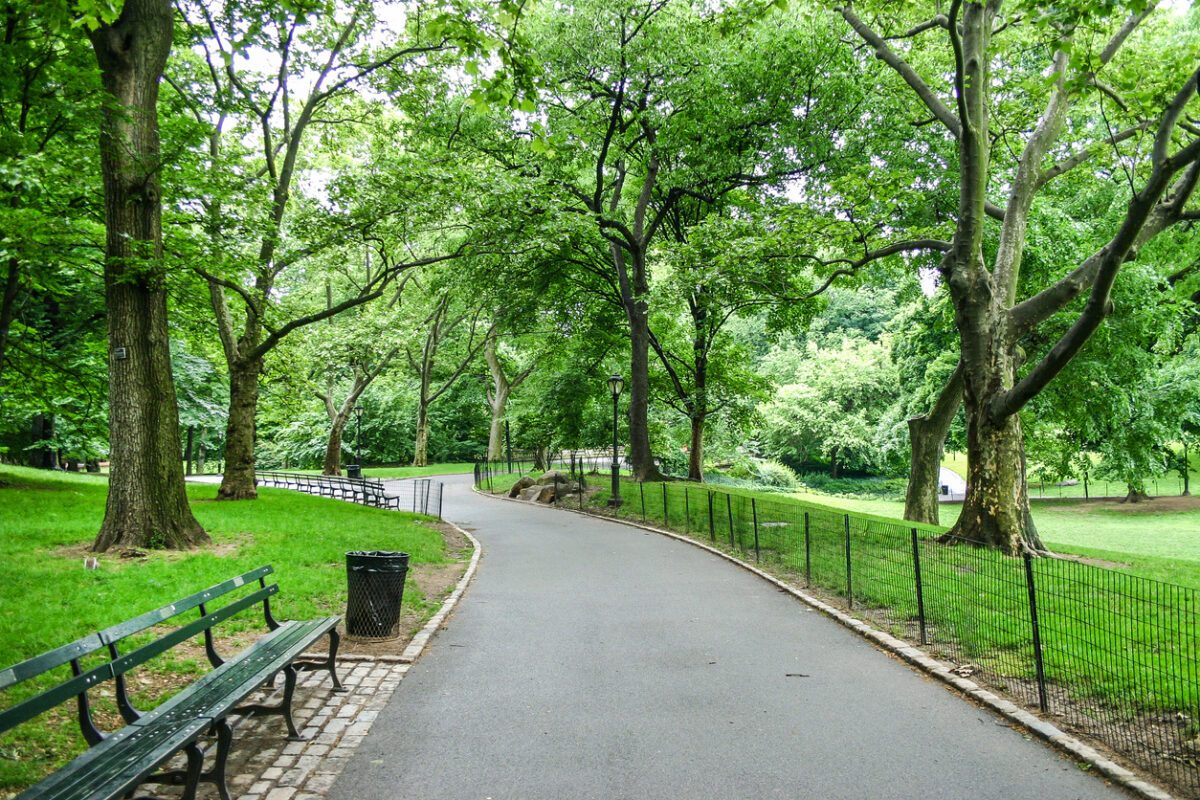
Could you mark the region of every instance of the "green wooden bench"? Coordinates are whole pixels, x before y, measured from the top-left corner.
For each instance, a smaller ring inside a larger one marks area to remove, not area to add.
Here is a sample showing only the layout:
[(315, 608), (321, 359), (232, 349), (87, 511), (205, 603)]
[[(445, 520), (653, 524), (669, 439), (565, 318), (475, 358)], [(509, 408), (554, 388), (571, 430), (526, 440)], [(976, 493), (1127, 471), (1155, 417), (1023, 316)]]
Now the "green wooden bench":
[[(278, 593), (278, 585), (265, 582), (273, 568), (263, 567), (0, 671), (0, 691), (68, 666), (71, 677), (0, 712), (0, 734), (74, 698), (80, 729), (90, 749), (18, 796), (17, 800), (101, 800), (124, 797), (142, 783), (165, 783), (184, 786), (183, 800), (192, 800), (200, 783), (214, 783), (223, 800), (230, 800), (224, 772), (233, 737), (231, 718), (237, 720), (253, 714), (283, 715), (289, 738), (300, 739), (291, 709), (298, 670), (328, 669), (335, 691), (344, 691), (336, 673), (339, 617), (278, 623), (271, 614), (270, 598)], [(131, 672), (151, 659), (196, 636), (203, 636), (205, 651), (213, 668), (150, 712), (139, 711), (130, 700), (127, 684)], [(226, 658), (217, 652), (213, 635), (214, 626), (261, 603), (268, 632), (238, 655)], [(114, 682), (117, 707), (126, 726), (104, 734), (93, 721), (88, 691), (109, 680)], [(278, 704), (245, 703), (249, 696), (263, 685), (273, 685), (279, 672), (284, 674), (283, 698)], [(301, 660), (300, 655), (323, 636), (329, 636), (328, 658), (317, 661)], [(155, 772), (181, 751), (186, 755), (186, 768)], [(177, 627), (145, 642), (153, 628), (169, 622)], [(204, 758), (215, 739), (215, 753), (210, 769), (204, 771)], [(212, 612), (207, 608), (213, 600), (228, 596), (226, 604)], [(196, 619), (175, 619), (191, 612), (199, 614)]]

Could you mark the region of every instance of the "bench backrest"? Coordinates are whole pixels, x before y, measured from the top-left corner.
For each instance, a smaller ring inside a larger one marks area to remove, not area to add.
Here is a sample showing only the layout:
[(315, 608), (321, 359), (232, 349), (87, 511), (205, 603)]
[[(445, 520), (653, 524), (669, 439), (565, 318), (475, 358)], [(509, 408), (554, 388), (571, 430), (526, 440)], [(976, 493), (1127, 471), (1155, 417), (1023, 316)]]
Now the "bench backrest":
[[(117, 706), (128, 724), (142, 715), (129, 701), (124, 678), (129, 671), (190, 638), (203, 633), (210, 662), (215, 666), (223, 663), (213, 647), (212, 627), (255, 605), (263, 604), (267, 626), (273, 629), (280, 625), (271, 616), (269, 599), (279, 592), (277, 584), (266, 585), (265, 578), (274, 572), (271, 566), (265, 566), (213, 586), (177, 601), (12, 666), (0, 672), (0, 692), (69, 664), (73, 675), (53, 687), (0, 712), (0, 734), (75, 697), (77, 702), (81, 732), (90, 746), (97, 743), (104, 737), (91, 718), (87, 690), (106, 680), (115, 678)], [(191, 610), (199, 610), (199, 617), (125, 654), (118, 648), (122, 641)], [(257, 584), (258, 588), (209, 613), (205, 604), (245, 586)], [(106, 649), (110, 660), (86, 671), (81, 669), (80, 659)]]
[(112, 677), (113, 673), (111, 663), (106, 663), (85, 672), (80, 669), (80, 659), (102, 649), (104, 645), (98, 634), (93, 634), (14, 665), (0, 672), (0, 692), (68, 664), (71, 664), (72, 677), (47, 690), (37, 694), (0, 712), (0, 734), (61, 704), (73, 696), (79, 700), (81, 718), (88, 716), (86, 690)]

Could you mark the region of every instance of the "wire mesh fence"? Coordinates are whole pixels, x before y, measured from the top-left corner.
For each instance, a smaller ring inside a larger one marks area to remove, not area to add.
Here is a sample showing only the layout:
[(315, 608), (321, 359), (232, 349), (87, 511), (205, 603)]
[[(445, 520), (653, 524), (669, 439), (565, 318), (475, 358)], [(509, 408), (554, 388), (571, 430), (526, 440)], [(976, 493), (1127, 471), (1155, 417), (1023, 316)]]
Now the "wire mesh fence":
[(427, 478), (419, 478), (393, 482), (387, 487), (378, 479), (319, 475), (306, 473), (273, 471), (256, 471), (256, 485), (290, 489), (314, 495), (338, 499), (379, 508), (402, 511), (442, 518), (443, 483)]
[[(1055, 723), (1095, 739), (1188, 797), (1200, 799), (1200, 592), (1060, 557), (1014, 557), (943, 537), (938, 529), (839, 511), (793, 499), (722, 490), (685, 482), (621, 484), (622, 504), (610, 506), (608, 476), (585, 476), (586, 468), (572, 472), (593, 485), (569, 496), (579, 507), (667, 528), (696, 538), (756, 563), (841, 605), (872, 624), (956, 664), (958, 673), (1001, 690), (1017, 702), (1046, 713)], [(521, 475), (479, 465), (475, 482), (486, 490), (503, 490)]]

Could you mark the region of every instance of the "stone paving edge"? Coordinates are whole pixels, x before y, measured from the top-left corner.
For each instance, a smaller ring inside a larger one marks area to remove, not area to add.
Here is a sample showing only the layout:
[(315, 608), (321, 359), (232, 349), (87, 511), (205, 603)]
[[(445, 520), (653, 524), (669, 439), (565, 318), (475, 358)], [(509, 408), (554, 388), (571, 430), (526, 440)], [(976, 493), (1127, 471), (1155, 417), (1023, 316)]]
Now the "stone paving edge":
[(1047, 721), (1022, 708), (1012, 701), (952, 672), (953, 666), (935, 659), (915, 646), (877, 629), (733, 555), (684, 535), (633, 521), (590, 513), (577, 509), (539, 504), (484, 492), (473, 486), (472, 490), (478, 495), (548, 511), (567, 512), (660, 534), (705, 550), (754, 574), (824, 614), (924, 673), (936, 678), (1071, 757), (1088, 764), (1111, 781), (1148, 800), (1175, 800), (1174, 796), (1103, 755), (1099, 751)]
[[(351, 756), (360, 744), (414, 662), (423, 654), (433, 636), (443, 626), (475, 576), (483, 550), (478, 540), (469, 532), (454, 523), (443, 520), (472, 543), (473, 551), (468, 567), (440, 608), (412, 639), (399, 656), (376, 656), (353, 654), (338, 657), (339, 664), (346, 664), (343, 681), (349, 692), (324, 697), (314, 696), (306, 698), (303, 707), (308, 718), (302, 725), (303, 741), (292, 741), (262, 753), (250, 761), (269, 764), (258, 775), (234, 778), (249, 785), (235, 788), (242, 800), (324, 800)], [(323, 681), (323, 672), (306, 673), (305, 688), (314, 689)], [(323, 660), (325, 654), (313, 653), (304, 656)]]

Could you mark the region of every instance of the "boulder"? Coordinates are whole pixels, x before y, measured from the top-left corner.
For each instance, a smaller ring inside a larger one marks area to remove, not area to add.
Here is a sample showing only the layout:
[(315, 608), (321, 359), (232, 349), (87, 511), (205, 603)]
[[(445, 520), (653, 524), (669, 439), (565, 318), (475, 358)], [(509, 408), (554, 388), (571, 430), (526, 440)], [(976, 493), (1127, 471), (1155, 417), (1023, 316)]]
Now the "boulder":
[(534, 502), (545, 504), (550, 504), (554, 502), (556, 495), (556, 490), (555, 485), (552, 484), (539, 487), (539, 491), (533, 499)]
[(527, 476), (522, 476), (511, 488), (508, 495), (511, 499), (517, 497), (521, 492), (535, 483), (533, 479)]
[(547, 489), (543, 486), (533, 485), (521, 490), (519, 497), (521, 500), (528, 501), (534, 501), (537, 496)]
[(556, 470), (551, 470), (546, 472), (537, 479), (536, 483), (540, 485), (554, 484), (557, 480), (558, 483), (569, 483), (571, 479), (569, 474)]

